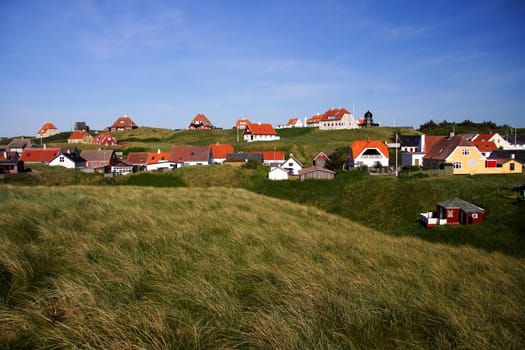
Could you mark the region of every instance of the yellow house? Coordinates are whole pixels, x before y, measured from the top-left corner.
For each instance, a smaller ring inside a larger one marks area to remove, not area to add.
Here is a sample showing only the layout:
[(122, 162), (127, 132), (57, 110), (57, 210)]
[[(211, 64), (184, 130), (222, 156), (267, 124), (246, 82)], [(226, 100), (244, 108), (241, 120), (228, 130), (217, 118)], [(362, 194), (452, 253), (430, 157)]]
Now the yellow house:
[(447, 164), (453, 165), (453, 175), (465, 174), (469, 175), (476, 174), (498, 174), (521, 173), (522, 169), (522, 164), (512, 159), (508, 160), (487, 160), (473, 144), (463, 136), (452, 136), (437, 142), (427, 154), (423, 157), (423, 169), (437, 169), (442, 168)]

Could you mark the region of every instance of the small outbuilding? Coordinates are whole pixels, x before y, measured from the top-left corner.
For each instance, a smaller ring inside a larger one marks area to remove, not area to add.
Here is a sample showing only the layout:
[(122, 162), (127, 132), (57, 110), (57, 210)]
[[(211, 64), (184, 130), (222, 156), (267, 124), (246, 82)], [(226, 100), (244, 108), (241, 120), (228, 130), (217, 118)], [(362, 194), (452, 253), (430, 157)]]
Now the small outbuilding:
[(310, 167), (299, 170), (299, 177), (300, 181), (303, 181), (307, 179), (318, 179), (333, 180), (335, 176), (335, 172), (329, 169), (312, 166), (313, 167)]
[(455, 225), (459, 224), (463, 225), (472, 224), (479, 224), (483, 222), (485, 211), (486, 210), (482, 208), (464, 200), (457, 198), (453, 198), (437, 203), (436, 210), (435, 212), (420, 213), (420, 222), (426, 227), (432, 227), (438, 225)]

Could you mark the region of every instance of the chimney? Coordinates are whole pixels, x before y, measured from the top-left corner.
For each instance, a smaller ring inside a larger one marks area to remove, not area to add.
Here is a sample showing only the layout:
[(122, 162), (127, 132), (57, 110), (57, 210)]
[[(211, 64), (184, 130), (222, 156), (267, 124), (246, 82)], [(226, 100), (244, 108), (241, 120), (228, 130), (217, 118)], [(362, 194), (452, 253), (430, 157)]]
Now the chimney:
[(160, 148), (158, 148), (157, 153), (158, 154), (162, 153), (161, 152)]
[(455, 136), (455, 131), (451, 131), (449, 134), (449, 138), (451, 138)]
[(515, 154), (513, 154), (515, 153), (511, 154), (510, 159), (513, 160), (515, 159)]
[(47, 149), (47, 144), (43, 144), (43, 148), (46, 149)]

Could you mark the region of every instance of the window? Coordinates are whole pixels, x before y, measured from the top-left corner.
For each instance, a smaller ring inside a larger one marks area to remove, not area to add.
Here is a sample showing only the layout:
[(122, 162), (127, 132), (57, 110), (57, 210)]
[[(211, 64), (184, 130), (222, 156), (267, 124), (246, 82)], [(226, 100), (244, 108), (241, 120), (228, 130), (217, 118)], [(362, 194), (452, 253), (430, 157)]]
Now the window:
[(478, 218), (478, 214), (477, 213), (473, 213), (472, 216), (473, 219), (477, 219)]
[(64, 161), (64, 156), (60, 156), (59, 158), (59, 162), (63, 163)]
[(462, 155), (465, 156), (469, 156), (470, 154), (470, 149), (466, 148), (465, 147), (462, 151)]
[(510, 163), (510, 171), (514, 171), (515, 169), (515, 163)]
[(454, 217), (454, 211), (452, 210), (447, 210), (447, 218), (451, 218)]
[(462, 163), (460, 162), (454, 162), (453, 167), (454, 165), (454, 169), (461, 169), (462, 167)]

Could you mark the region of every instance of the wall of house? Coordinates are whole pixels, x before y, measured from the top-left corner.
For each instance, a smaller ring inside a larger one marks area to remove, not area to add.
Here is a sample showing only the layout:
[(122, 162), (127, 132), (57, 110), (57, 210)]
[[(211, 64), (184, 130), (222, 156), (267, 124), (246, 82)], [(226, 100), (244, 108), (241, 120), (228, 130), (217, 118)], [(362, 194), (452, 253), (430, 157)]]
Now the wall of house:
[(447, 224), (459, 224), (460, 222), (460, 216), (461, 212), (459, 208), (446, 208), (439, 206), (438, 205), (437, 210), (439, 218), (447, 220)]
[[(461, 161), (461, 168), (453, 167), (454, 174), (481, 174), (485, 173), (485, 160), (483, 156), (478, 149), (474, 146), (458, 146), (449, 156), (446, 160), (446, 163), (454, 164)], [(464, 150), (469, 152), (467, 156), (463, 154)]]
[(351, 129), (355, 129), (359, 127), (354, 118), (351, 114), (346, 114), (339, 120), (328, 120), (324, 121), (324, 120), (319, 122), (319, 129), (322, 130), (330, 130)]

